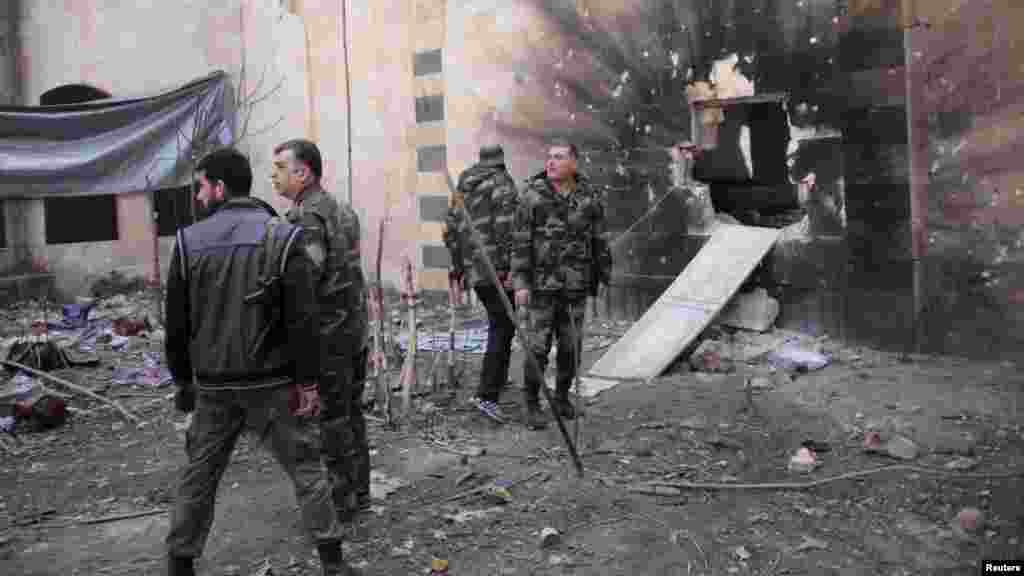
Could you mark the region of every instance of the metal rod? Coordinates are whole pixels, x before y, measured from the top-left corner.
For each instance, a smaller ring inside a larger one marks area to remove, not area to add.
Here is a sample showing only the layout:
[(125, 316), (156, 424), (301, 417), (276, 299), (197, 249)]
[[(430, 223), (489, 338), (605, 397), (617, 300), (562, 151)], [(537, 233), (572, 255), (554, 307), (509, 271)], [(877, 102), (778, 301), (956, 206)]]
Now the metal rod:
[(347, 26), (347, 0), (341, 0), (340, 5), (341, 20), (340, 18), (341, 32), (340, 38), (342, 43), (344, 64), (343, 68), (346, 86), (345, 102), (346, 106), (346, 135), (347, 157), (347, 199), (350, 206), (353, 201), (353, 181), (352, 132), (352, 119), (351, 88)]
[(911, 332), (910, 337), (913, 351), (919, 354), (921, 350), (921, 339), (920, 329), (923, 279), (921, 262), (925, 255), (926, 247), (926, 173), (921, 163), (921, 148), (923, 144), (917, 119), (919, 92), (916, 88), (914, 76), (914, 56), (913, 44), (915, 23), (913, 0), (902, 0), (905, 77), (907, 140), (908, 153), (912, 259), (913, 263)]
[[(583, 470), (582, 463), (572, 439), (544, 381), (544, 374), (526, 341), (522, 334), (519, 321), (498, 277), (495, 269), (464, 206), (456, 202), (456, 207), (460, 217), (467, 225), (473, 244), (478, 248), (477, 253), (484, 266), (488, 279), (498, 288), (497, 292), (508, 316), (515, 326), (515, 335), (524, 351), (527, 363), (541, 382), (540, 387), (568, 449), (579, 477), (583, 477)], [(458, 192), (449, 172), (445, 171), (446, 181), (453, 195)]]

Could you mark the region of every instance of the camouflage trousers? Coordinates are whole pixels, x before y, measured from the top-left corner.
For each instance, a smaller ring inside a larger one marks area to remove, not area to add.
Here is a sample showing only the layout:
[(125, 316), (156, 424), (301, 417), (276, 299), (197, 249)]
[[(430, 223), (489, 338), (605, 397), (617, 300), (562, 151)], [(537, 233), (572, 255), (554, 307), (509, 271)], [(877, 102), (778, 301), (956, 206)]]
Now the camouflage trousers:
[(242, 390), (198, 391), (191, 425), (186, 434), (187, 465), (179, 481), (166, 544), (169, 556), (197, 558), (202, 555), (214, 517), (214, 507), (218, 486), (242, 430), (248, 430), (265, 445), (290, 478), (302, 514), (303, 524), (316, 543), (339, 541), (342, 533), (335, 510), (331, 505), (328, 484), (319, 456), (320, 441), (315, 419), (293, 416), (290, 407), (292, 386), (279, 387)]
[(320, 423), (323, 440), (323, 458), (328, 474), (333, 502), (340, 513), (347, 517), (359, 509), (361, 504), (368, 502), (370, 497), (370, 460), (365, 418), (362, 409), (362, 397), (366, 374), (367, 348), (355, 356), (339, 356), (328, 359), (325, 365), (326, 369), (321, 384), (321, 396), (323, 409)]
[(524, 333), (531, 351), (540, 369), (540, 374), (535, 373), (531, 368), (528, 361), (524, 361), (524, 378), (527, 400), (534, 403), (539, 399), (540, 387), (543, 383), (543, 375), (547, 368), (549, 353), (553, 340), (557, 339), (557, 350), (556, 395), (561, 398), (566, 398), (576, 373), (578, 363), (577, 352), (583, 346), (581, 338), (586, 309), (586, 295), (575, 296), (556, 293), (535, 292), (531, 294), (528, 306), (528, 321)]

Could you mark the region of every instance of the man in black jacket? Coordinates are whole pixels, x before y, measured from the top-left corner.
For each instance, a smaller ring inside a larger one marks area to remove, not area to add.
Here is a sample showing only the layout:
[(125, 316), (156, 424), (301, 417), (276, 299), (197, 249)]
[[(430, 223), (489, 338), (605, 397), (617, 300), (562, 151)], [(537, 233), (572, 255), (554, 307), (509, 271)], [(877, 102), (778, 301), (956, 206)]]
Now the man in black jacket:
[(316, 543), (325, 575), (356, 574), (342, 559), (340, 528), (320, 459), (318, 382), (321, 349), (317, 327), (318, 309), (310, 263), (299, 228), (281, 221), (267, 203), (248, 197), (253, 175), (248, 160), (234, 149), (221, 149), (210, 154), (197, 165), (198, 199), (206, 218), (179, 231), (168, 275), (166, 310), (166, 356), (178, 388), (177, 407), (194, 415), (185, 440), (188, 463), (178, 486), (167, 540), (169, 575), (194, 575), (194, 559), (201, 555), (213, 521), (216, 490), (240, 433), (247, 429), (263, 441), (292, 481), (305, 525)]

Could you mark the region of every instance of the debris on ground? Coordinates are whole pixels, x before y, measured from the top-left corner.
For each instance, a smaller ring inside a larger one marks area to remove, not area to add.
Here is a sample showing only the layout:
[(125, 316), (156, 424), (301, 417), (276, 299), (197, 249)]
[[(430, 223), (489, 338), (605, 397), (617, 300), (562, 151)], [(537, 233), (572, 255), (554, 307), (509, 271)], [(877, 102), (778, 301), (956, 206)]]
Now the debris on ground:
[(721, 342), (714, 340), (704, 340), (692, 355), (690, 359), (690, 365), (693, 371), (707, 373), (731, 373), (734, 369), (734, 363), (728, 354), (727, 345)]
[(758, 288), (753, 291), (737, 294), (723, 310), (718, 319), (718, 323), (726, 326), (758, 332), (765, 332), (771, 329), (779, 314), (780, 308), (779, 301), (769, 296), (765, 288)]
[(558, 545), (560, 542), (561, 535), (554, 527), (545, 527), (541, 530), (539, 544), (540, 548), (549, 548)]
[(789, 460), (788, 468), (791, 472), (798, 473), (810, 473), (818, 466), (818, 462), (815, 456), (815, 453), (806, 447), (801, 447)]
[(962, 537), (971, 538), (975, 537), (983, 531), (985, 526), (985, 514), (977, 508), (969, 507), (960, 510), (955, 519), (952, 525), (955, 534)]
[(767, 360), (778, 369), (787, 371), (800, 373), (820, 370), (830, 363), (830, 358), (823, 354), (791, 345), (786, 345), (768, 353)]
[(919, 448), (912, 440), (901, 435), (894, 435), (887, 440), (883, 442), (881, 434), (876, 431), (870, 431), (866, 433), (863, 448), (866, 453), (884, 455), (901, 460), (913, 460), (917, 458), (919, 454)]

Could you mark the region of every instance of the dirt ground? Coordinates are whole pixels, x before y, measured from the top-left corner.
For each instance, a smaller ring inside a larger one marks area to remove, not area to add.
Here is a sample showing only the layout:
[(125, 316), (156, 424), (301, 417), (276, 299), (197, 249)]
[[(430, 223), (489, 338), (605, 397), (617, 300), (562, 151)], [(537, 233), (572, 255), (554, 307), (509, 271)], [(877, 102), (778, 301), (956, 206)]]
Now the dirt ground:
[[(578, 479), (556, 426), (536, 433), (513, 421), (500, 428), (480, 418), (470, 404), (482, 354), (460, 354), (463, 386), (453, 394), (444, 389), (418, 396), (414, 413), (391, 428), (371, 419), (375, 507), (350, 529), (345, 551), (369, 574), (429, 574), (433, 558), (448, 560), (451, 574), (497, 575), (926, 574), (977, 574), (980, 559), (1021, 559), (1024, 552), (1020, 539), (1024, 522), (1024, 438), (1018, 417), (1024, 374), (1013, 365), (984, 365), (946, 358), (900, 359), (895, 355), (825, 343), (833, 363), (819, 371), (777, 377), (748, 397), (737, 374), (673, 373), (648, 384), (621, 384), (583, 402), (586, 416), (568, 428), (579, 442), (585, 474)], [(145, 419), (138, 428), (93, 402), (74, 397), (71, 405), (84, 408), (59, 429), (23, 435), (19, 454), (4, 453), (0, 475), (0, 573), (40, 576), (159, 574), (173, 482), (184, 459), (182, 421), (167, 396), (171, 389), (113, 389), (108, 382), (112, 366), (159, 346), (159, 340), (136, 339), (128, 352), (103, 352), (101, 366), (62, 371), (62, 375), (115, 396)], [(294, 497), (284, 475), (259, 447), (243, 439), (222, 482), (214, 528), (199, 569), (204, 575), (317, 574), (317, 563), (301, 531)], [(917, 458), (905, 462), (862, 451), (862, 439), (867, 428), (905, 436), (921, 448)], [(817, 443), (820, 466), (806, 475), (786, 470), (790, 456), (808, 439)], [(985, 515), (984, 526), (974, 534), (957, 530), (954, 518), (963, 507), (978, 507)], [(895, 464), (911, 466), (834, 481), (830, 477)], [(519, 390), (515, 383), (502, 400), (507, 412), (518, 415)], [(624, 326), (595, 321), (587, 333), (624, 332)], [(549, 526), (560, 532), (558, 541), (542, 547), (539, 532)], [(681, 486), (683, 482), (732, 484), (719, 490)], [(820, 481), (816, 487), (750, 485)], [(521, 354), (513, 357), (513, 379), (521, 379)], [(588, 365), (604, 351), (598, 348), (585, 354)]]

